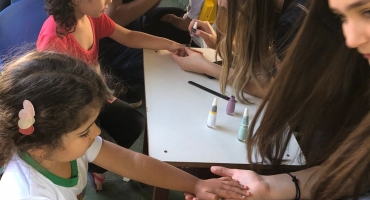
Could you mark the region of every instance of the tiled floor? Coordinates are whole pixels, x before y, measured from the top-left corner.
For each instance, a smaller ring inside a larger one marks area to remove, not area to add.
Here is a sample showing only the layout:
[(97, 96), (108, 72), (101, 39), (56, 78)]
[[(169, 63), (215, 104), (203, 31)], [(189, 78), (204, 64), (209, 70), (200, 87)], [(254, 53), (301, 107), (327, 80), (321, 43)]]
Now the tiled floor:
[[(88, 182), (86, 200), (151, 200), (152, 198), (153, 187), (142, 184), (132, 180), (128, 182), (123, 181), (121, 177), (107, 171), (106, 175), (106, 179), (104, 183), (102, 191), (97, 192), (92, 189)], [(160, 6), (165, 7), (177, 7), (185, 9), (188, 3), (188, 0), (162, 0)], [(141, 135), (137, 141), (133, 145), (131, 149), (138, 152), (142, 152), (143, 142), (143, 135)], [(170, 195), (169, 200), (181, 200), (185, 198), (181, 192), (170, 191)], [(144, 98), (144, 89), (145, 88), (141, 87), (136, 88), (136, 94), (141, 94)], [(144, 114), (145, 114), (145, 102), (138, 110)]]

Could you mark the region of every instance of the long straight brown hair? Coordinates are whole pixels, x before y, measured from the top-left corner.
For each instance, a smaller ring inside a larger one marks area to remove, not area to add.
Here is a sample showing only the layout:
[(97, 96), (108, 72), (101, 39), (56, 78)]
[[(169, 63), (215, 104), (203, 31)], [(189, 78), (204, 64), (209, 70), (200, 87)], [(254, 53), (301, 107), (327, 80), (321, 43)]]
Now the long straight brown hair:
[[(336, 152), (324, 163), (323, 168), (322, 175), (314, 187), (311, 197), (313, 199), (335, 199), (340, 198), (338, 191), (344, 191), (346, 190), (353, 191), (353, 197), (357, 198), (360, 192), (368, 190), (370, 178), (369, 174), (370, 172), (370, 114), (368, 114), (357, 129), (353, 132), (350, 135), (342, 144)], [(353, 184), (344, 184), (348, 179), (353, 179)]]
[[(269, 78), (274, 59), (271, 59), (273, 52), (271, 48), (275, 30), (275, 5), (274, 1), (268, 0), (227, 0), (227, 10), (221, 8), (219, 14), (217, 21), (217, 25), (218, 45), (216, 49), (218, 54), (223, 58), (223, 65), (220, 77), (220, 90), (224, 94), (228, 81), (237, 92), (238, 99), (248, 103), (242, 92), (244, 88), (250, 81), (254, 81), (259, 87), (264, 87), (256, 79), (256, 75), (262, 75)], [(233, 78), (229, 79), (230, 68), (234, 69)]]
[[(264, 162), (268, 161), (275, 166), (280, 165), (290, 137), (296, 131), (300, 137), (299, 143), (306, 160), (306, 167), (322, 164), (338, 147), (357, 126), (368, 113), (370, 108), (369, 104), (370, 100), (369, 89), (370, 68), (368, 62), (354, 49), (346, 48), (344, 36), (342, 32), (340, 19), (332, 14), (326, 0), (314, 0), (311, 5), (310, 11), (302, 27), (287, 53), (275, 82), (263, 102), (251, 124), (250, 130), (254, 130), (257, 119), (261, 118), (261, 124), (254, 134), (248, 134), (247, 141), (248, 159), (252, 161), (252, 156), (261, 155)], [(258, 149), (255, 155), (251, 153), (254, 148)]]

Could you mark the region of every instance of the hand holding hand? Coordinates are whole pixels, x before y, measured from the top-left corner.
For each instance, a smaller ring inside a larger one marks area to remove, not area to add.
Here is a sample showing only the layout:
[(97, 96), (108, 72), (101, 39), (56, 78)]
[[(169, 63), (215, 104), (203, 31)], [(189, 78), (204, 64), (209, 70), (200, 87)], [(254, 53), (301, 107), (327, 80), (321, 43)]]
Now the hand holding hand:
[(218, 200), (221, 198), (219, 197), (230, 199), (245, 199), (246, 196), (250, 195), (246, 187), (242, 186), (239, 182), (234, 180), (229, 177), (223, 177), (216, 179), (202, 180), (198, 181), (196, 185), (195, 186), (195, 193), (196, 197), (192, 196), (192, 200)]
[(195, 33), (195, 35), (201, 37), (205, 42), (209, 48), (213, 48), (214, 49), (216, 48), (217, 36), (216, 32), (213, 29), (209, 22), (207, 21), (192, 20), (189, 25), (188, 28), (189, 32), (191, 32), (195, 22), (198, 22), (197, 29), (197, 30)]
[(173, 53), (178, 52), (184, 52), (185, 50), (185, 45), (180, 44), (175, 42), (174, 42), (172, 43), (171, 43), (167, 49), (169, 51)]
[(220, 176), (229, 177), (240, 182), (240, 184), (244, 185), (248, 187), (248, 192), (250, 192), (248, 199), (271, 199), (270, 194), (270, 187), (268, 183), (264, 180), (263, 176), (260, 175), (251, 170), (247, 170), (231, 169), (223, 167), (216, 166), (214, 166), (210, 168), (212, 172), (213, 173)]
[(173, 58), (179, 65), (184, 71), (188, 71), (198, 73), (205, 73), (205, 71), (203, 68), (206, 64), (204, 63), (211, 62), (208, 60), (200, 53), (191, 49), (191, 48), (186, 47), (185, 50), (186, 51), (176, 51), (172, 56)]

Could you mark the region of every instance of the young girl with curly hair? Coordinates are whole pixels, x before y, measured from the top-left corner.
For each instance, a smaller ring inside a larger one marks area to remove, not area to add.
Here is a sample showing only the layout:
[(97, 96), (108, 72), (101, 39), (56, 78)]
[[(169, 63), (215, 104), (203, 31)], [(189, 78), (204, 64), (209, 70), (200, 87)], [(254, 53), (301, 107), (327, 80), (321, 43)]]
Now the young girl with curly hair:
[(99, 136), (101, 132), (95, 121), (103, 105), (110, 96), (104, 81), (85, 63), (71, 57), (53, 52), (32, 52), (6, 65), (0, 79), (0, 165), (5, 164), (5, 171), (0, 184), (0, 195), (2, 199), (13, 200), (29, 199), (70, 200), (83, 199), (83, 191), (87, 182), (87, 162), (92, 162), (117, 174), (138, 180), (147, 184), (169, 189), (193, 193), (200, 199), (208, 200), (221, 198), (243, 199), (248, 195), (248, 191), (237, 182), (229, 178), (201, 180), (173, 166), (133, 151), (124, 148), (104, 140)]

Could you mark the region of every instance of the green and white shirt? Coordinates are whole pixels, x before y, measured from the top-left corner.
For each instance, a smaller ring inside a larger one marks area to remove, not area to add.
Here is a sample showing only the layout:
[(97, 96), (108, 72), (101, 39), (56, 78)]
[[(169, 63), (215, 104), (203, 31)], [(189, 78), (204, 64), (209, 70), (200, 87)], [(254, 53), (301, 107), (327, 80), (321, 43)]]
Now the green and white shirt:
[(96, 157), (100, 150), (102, 142), (101, 138), (97, 137), (92, 145), (90, 146), (85, 155), (75, 160), (70, 162), (72, 171), (71, 178), (67, 179), (59, 177), (49, 171), (38, 164), (28, 153), (24, 152), (15, 154), (6, 166), (5, 169), (4, 174), (0, 182), (0, 195), (1, 199), (12, 200), (70, 200), (83, 199), (84, 195), (84, 190), (87, 183), (87, 174), (88, 162), (92, 162)]

